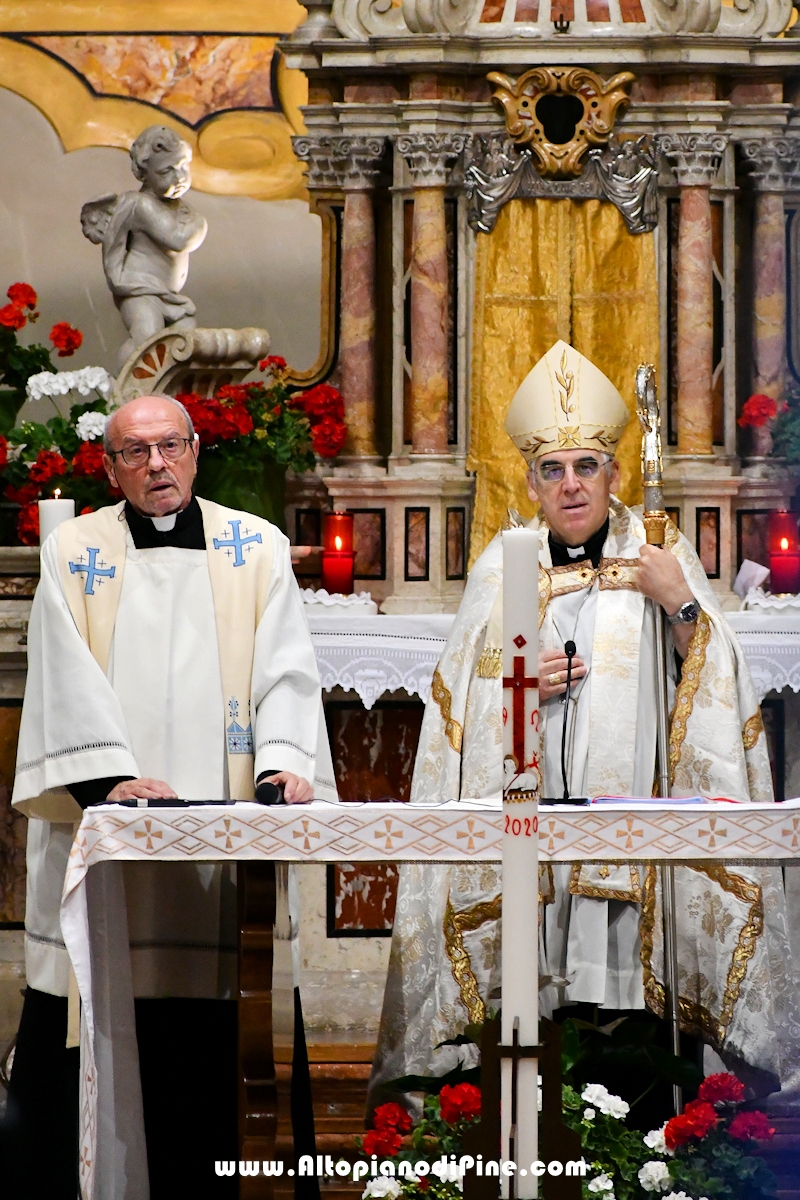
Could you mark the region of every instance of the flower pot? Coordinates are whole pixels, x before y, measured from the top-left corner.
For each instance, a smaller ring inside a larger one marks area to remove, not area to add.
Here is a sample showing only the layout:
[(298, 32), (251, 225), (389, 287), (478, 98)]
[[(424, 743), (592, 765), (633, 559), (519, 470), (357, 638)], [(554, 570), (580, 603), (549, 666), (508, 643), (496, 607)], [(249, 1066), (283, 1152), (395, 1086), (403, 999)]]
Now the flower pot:
[(201, 451), (195, 490), (198, 495), (230, 508), (243, 510), (266, 519), (285, 532), (285, 494), (286, 468), (271, 462), (261, 462), (245, 464), (233, 464), (210, 450)]

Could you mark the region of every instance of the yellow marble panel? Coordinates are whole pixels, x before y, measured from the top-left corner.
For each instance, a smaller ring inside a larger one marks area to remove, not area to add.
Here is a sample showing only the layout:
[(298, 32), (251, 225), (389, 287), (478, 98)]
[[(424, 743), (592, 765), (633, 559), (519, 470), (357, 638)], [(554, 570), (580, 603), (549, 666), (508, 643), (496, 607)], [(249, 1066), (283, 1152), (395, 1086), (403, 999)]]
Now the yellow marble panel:
[(254, 108), (275, 109), (278, 105), (272, 93), (271, 74), (276, 38), (259, 36), (82, 34), (66, 36), (34, 36), (26, 40), (67, 63), (85, 79), (95, 93), (128, 97), (158, 106), (194, 126), (214, 113), (229, 109)]
[(53, 125), (66, 151), (89, 146), (112, 146), (128, 149), (137, 136), (157, 119), (177, 131), (193, 148), (193, 186), (202, 191), (226, 195), (245, 195), (260, 199), (307, 198), (303, 171), (292, 150), (291, 134), (303, 130), (298, 104), (304, 102), (305, 79), (299, 71), (278, 72), (278, 88), (284, 113), (254, 109), (223, 112), (208, 119), (198, 131), (163, 109), (156, 114), (151, 104), (128, 98), (94, 95), (72, 70), (31, 43), (0, 36), (0, 85), (31, 101)]
[(12, 33), (73, 32), (77, 30), (86, 32), (247, 33), (290, 33), (305, 19), (306, 11), (296, 0), (197, 0), (103, 0), (102, 4), (94, 0), (0, 0), (0, 32)]

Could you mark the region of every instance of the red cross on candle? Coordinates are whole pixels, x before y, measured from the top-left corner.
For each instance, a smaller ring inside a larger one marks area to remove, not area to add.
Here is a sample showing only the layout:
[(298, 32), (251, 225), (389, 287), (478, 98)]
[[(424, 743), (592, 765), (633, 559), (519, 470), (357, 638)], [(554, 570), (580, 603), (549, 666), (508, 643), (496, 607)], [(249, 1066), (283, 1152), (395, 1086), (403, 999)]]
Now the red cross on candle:
[(525, 762), (525, 691), (538, 688), (538, 677), (529, 677), (525, 675), (525, 658), (520, 655), (513, 658), (513, 675), (509, 677), (503, 676), (502, 681), (503, 687), (512, 689), (512, 740), (516, 771), (519, 773), (524, 770)]

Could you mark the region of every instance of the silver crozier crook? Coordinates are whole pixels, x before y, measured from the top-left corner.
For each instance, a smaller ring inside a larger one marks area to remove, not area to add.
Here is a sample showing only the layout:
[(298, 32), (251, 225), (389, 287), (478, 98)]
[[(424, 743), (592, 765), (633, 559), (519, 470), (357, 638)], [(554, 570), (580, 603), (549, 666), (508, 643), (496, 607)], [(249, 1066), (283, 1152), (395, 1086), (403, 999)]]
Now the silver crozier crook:
[[(657, 397), (654, 366), (641, 363), (636, 372), (637, 415), (642, 429), (642, 446), (641, 459), (644, 495), (643, 521), (648, 544), (664, 547), (667, 517), (664, 507), (661, 438), (661, 420)], [(680, 1056), (678, 964), (674, 866), (666, 861), (661, 867), (662, 896), (664, 923), (664, 948), (666, 995), (666, 1010), (669, 1014), (672, 1050), (676, 1056)], [(661, 605), (648, 599), (654, 622), (657, 731), (657, 747), (659, 794), (662, 798), (670, 797), (669, 722), (666, 652), (665, 615)], [(682, 1097), (680, 1085), (673, 1084), (673, 1098), (676, 1115), (682, 1111)]]

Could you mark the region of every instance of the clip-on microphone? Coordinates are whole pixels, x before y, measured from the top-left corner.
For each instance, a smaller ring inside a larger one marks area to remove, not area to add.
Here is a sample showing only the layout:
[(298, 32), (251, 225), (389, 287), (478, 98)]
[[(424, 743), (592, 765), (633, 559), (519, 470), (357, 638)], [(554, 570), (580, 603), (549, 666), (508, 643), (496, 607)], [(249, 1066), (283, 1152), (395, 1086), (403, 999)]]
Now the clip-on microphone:
[(572, 640), (567, 640), (564, 646), (564, 650), (567, 660), (566, 692), (563, 698), (564, 706), (564, 711), (562, 731), (561, 760), (562, 774), (564, 788), (563, 797), (563, 802), (569, 802), (570, 798), (566, 767), (566, 744), (571, 684), (572, 660), (576, 653), (576, 643)]

